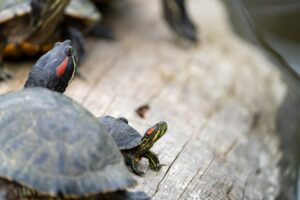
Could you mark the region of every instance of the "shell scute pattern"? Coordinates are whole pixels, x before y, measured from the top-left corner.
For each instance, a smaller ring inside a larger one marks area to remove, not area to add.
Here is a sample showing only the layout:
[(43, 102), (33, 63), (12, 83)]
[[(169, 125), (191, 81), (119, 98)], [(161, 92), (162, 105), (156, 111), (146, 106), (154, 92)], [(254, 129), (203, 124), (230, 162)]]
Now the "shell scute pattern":
[(110, 133), (121, 150), (130, 149), (135, 147), (139, 145), (142, 138), (142, 137), (138, 132), (138, 131), (127, 124), (121, 120), (108, 116), (104, 116), (106, 117), (100, 117), (100, 123), (105, 126), (105, 127), (109, 133)]
[[(75, 102), (64, 96), (46, 89), (38, 88), (26, 89), (18, 92), (5, 94), (0, 99), (0, 115), (1, 117), (0, 124), (5, 127), (0, 129), (0, 176), (14, 180), (31, 188), (35, 188), (42, 193), (49, 194), (56, 194), (60, 192), (64, 194), (79, 195), (84, 195), (101, 191), (112, 191), (134, 185), (135, 181), (131, 177), (124, 164), (124, 160), (114, 141), (94, 116)], [(7, 127), (3, 122), (9, 121)], [(12, 116), (18, 116), (11, 120)], [(8, 113), (9, 108), (13, 109)], [(114, 179), (110, 176), (114, 174)]]
[(71, 0), (70, 4), (67, 6), (66, 10), (66, 14), (74, 17), (86, 19), (93, 21), (96, 21), (101, 19), (101, 15), (94, 4), (92, 2), (85, 0)]
[(15, 17), (20, 16), (27, 14), (31, 12), (30, 0), (1, 0), (0, 3), (0, 23), (11, 19)]

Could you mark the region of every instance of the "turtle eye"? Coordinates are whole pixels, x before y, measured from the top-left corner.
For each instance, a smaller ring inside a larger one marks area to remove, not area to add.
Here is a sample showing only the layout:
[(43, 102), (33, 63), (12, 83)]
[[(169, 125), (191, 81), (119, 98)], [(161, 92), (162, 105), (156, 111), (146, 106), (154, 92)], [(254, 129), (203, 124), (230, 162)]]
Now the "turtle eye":
[(72, 47), (68, 47), (67, 49), (66, 47), (65, 54), (68, 56), (73, 56), (74, 54), (74, 49)]

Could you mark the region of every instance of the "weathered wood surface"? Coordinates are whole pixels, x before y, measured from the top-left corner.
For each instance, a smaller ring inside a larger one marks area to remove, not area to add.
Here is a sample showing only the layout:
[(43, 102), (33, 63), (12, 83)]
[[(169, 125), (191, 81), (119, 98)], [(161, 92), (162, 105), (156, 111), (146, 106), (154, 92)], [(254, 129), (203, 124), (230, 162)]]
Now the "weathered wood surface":
[[(66, 94), (78, 101), (96, 115), (126, 116), (132, 125), (142, 132), (157, 121), (164, 120), (169, 123), (169, 131), (152, 149), (157, 152), (162, 163), (167, 165), (159, 172), (152, 172), (144, 160), (141, 167), (148, 172), (144, 178), (138, 178), (140, 185), (133, 190), (143, 190), (156, 199), (274, 199), (279, 190), (279, 170), (277, 164), (280, 158), (279, 143), (275, 130), (275, 117), (277, 108), (285, 93), (286, 89), (273, 65), (254, 47), (239, 39), (231, 30), (223, 5), (218, 0), (189, 0), (189, 7), (193, 17), (200, 28), (201, 44), (197, 47), (186, 48), (178, 44), (161, 19), (159, 0), (154, 1), (128, 0), (119, 4), (119, 10), (112, 23), (118, 37), (117, 42), (108, 42), (92, 39), (88, 40), (88, 54), (85, 62), (81, 69), (82, 74), (86, 77), (86, 81), (76, 79), (71, 85)], [(20, 63), (20, 65), (6, 64), (8, 68), (16, 73), (16, 79), (0, 84), (0, 93), (20, 88), (26, 79), (31, 63)], [(151, 108), (144, 119), (138, 118), (134, 109), (147, 102)]]

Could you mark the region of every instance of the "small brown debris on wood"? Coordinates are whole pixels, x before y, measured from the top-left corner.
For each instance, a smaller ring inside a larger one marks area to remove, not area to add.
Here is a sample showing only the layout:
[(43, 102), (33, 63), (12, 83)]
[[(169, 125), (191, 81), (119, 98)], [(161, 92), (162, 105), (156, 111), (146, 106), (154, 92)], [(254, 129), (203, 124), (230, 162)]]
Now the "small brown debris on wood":
[(136, 110), (137, 115), (142, 118), (145, 118), (145, 115), (148, 110), (149, 112), (150, 106), (148, 104), (144, 104), (144, 105), (139, 106)]

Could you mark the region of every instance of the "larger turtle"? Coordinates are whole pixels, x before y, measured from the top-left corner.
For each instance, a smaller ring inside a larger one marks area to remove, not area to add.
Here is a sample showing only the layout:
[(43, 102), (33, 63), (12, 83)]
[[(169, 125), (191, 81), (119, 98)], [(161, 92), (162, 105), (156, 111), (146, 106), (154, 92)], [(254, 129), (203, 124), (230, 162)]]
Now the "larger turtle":
[[(186, 8), (186, 0), (161, 0), (162, 2), (162, 8), (164, 17), (166, 21), (169, 26), (176, 34), (176, 35), (185, 40), (193, 43), (197, 43), (198, 41), (197, 29), (193, 21), (192, 21)], [(100, 10), (113, 0), (93, 0), (98, 6)], [(104, 32), (104, 34), (109, 35), (108, 33), (112, 33), (109, 31), (99, 28), (101, 29), (94, 29), (95, 33), (98, 30)]]
[(150, 128), (146, 131), (143, 138), (136, 129), (128, 125), (128, 120), (125, 118), (114, 118), (110, 116), (105, 116), (103, 117), (99, 117), (100, 122), (107, 130), (112, 136), (122, 153), (125, 159), (126, 164), (131, 167), (132, 171), (136, 174), (140, 176), (144, 175), (144, 172), (140, 171), (137, 166), (138, 162), (144, 157), (148, 159), (150, 166), (150, 168), (156, 171), (160, 169), (162, 165), (160, 163), (158, 158), (156, 154), (150, 150), (155, 142), (165, 134), (167, 130), (167, 122), (160, 122), (156, 124)]
[[(3, 56), (8, 57), (19, 57), (24, 55), (29, 56), (34, 56), (42, 54), (51, 49), (54, 43), (62, 39), (71, 39), (81, 61), (84, 56), (84, 45), (82, 33), (88, 30), (88, 28), (95, 24), (100, 20), (101, 16), (94, 4), (88, 0), (6, 0), (2, 0), (0, 3), (0, 68), (3, 64)], [(8, 73), (5, 73), (1, 67), (0, 70), (0, 78), (5, 79), (10, 77)]]
[(0, 96), (0, 144), (1, 148), (0, 155), (0, 178), (1, 196), (4, 188), (6, 192), (5, 196), (9, 199), (56, 199), (81, 198), (90, 199), (106, 193), (122, 190), (135, 185), (135, 181), (127, 170), (122, 155), (114, 141), (106, 130), (93, 115), (76, 102), (60, 93), (64, 91), (73, 76), (76, 69), (76, 54), (69, 40), (62, 43), (57, 43), (53, 49), (39, 59), (33, 68), (23, 90), (8, 93)]

